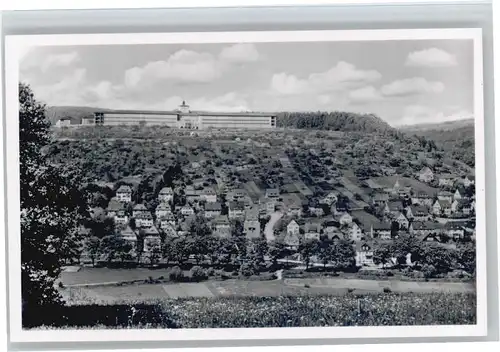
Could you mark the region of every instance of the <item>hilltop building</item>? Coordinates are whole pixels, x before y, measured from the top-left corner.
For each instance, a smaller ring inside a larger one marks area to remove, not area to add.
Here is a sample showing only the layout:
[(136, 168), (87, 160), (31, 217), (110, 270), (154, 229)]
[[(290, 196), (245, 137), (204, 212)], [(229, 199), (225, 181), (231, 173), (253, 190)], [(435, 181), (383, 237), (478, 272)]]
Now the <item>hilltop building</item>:
[(223, 128), (268, 129), (276, 127), (276, 115), (269, 113), (245, 112), (223, 112), (193, 111), (189, 109), (189, 105), (183, 102), (178, 109), (171, 111), (150, 111), (128, 110), (119, 110), (100, 112), (95, 112), (93, 118), (88, 118), (82, 119), (82, 125), (165, 125), (174, 128), (193, 130), (197, 130), (214, 128), (218, 129)]

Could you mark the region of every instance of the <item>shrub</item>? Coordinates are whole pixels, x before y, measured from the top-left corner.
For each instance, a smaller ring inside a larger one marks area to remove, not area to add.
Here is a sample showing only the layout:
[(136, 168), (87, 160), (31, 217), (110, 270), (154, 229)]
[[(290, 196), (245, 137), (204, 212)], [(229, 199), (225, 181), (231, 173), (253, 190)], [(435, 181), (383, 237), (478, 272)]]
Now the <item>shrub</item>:
[(62, 281), (59, 281), (58, 286), (60, 288), (64, 288), (64, 283), (63, 285)]
[(210, 267), (207, 271), (207, 276), (212, 277), (216, 275), (216, 272), (214, 268)]
[(421, 270), (423, 274), (426, 279), (432, 278), (436, 273), (436, 268), (432, 265), (431, 265), (426, 264), (422, 266)]
[(207, 272), (202, 268), (198, 266), (195, 266), (191, 268), (190, 272), (190, 276), (193, 281), (199, 281), (206, 280), (208, 277)]
[(310, 288), (310, 285), (306, 283), (305, 285), (304, 283), (304, 288)]
[(348, 288), (348, 293), (353, 293), (354, 291), (354, 289), (352, 288)]
[(384, 293), (390, 293), (393, 291), (388, 287), (384, 287), (383, 290)]
[(172, 268), (169, 274), (169, 279), (172, 281), (182, 281), (184, 278), (184, 274), (180, 267), (178, 266), (176, 266)]

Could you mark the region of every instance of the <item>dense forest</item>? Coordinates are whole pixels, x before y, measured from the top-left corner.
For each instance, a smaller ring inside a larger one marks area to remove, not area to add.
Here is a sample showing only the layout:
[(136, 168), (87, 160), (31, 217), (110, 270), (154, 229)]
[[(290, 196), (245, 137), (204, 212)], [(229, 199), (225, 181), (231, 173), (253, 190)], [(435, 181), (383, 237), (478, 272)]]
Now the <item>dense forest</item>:
[(427, 139), (435, 141), (437, 146), (438, 146), (452, 158), (456, 159), (463, 162), (469, 166), (474, 167), (475, 165), (475, 133), (473, 124), (467, 125), (459, 125), (455, 128), (445, 128), (427, 129), (419, 131), (407, 132)]
[(348, 112), (287, 112), (279, 113), (277, 117), (277, 127), (288, 127), (302, 129), (315, 129), (341, 131), (351, 132), (355, 131), (364, 132), (384, 132), (391, 131), (392, 127), (380, 118), (372, 114), (359, 114)]

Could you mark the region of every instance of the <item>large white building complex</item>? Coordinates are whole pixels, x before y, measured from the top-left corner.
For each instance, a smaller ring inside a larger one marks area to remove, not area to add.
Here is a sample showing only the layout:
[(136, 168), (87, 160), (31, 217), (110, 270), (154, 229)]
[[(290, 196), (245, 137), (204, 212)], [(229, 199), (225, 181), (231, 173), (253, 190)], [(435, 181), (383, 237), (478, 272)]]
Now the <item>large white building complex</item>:
[(96, 112), (93, 117), (86, 117), (82, 119), (82, 125), (165, 125), (176, 128), (185, 129), (202, 129), (213, 128), (217, 129), (224, 128), (236, 128), (255, 129), (276, 128), (276, 115), (268, 113), (242, 112), (219, 112), (197, 111), (191, 111), (184, 101), (177, 110), (169, 111), (134, 111), (130, 110), (124, 111), (119, 110), (103, 112)]

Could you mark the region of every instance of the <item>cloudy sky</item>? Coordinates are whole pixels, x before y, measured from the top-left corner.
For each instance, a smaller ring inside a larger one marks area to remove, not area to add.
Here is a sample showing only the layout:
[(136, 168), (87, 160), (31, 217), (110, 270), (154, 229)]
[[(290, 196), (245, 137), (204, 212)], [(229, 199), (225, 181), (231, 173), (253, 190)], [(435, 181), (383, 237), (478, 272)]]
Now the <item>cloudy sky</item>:
[(35, 47), (25, 52), (20, 60), (20, 78), (31, 85), (38, 99), (50, 105), (72, 105), (122, 109), (144, 109), (153, 110), (174, 109), (184, 100), (195, 110), (238, 111), (325, 111), (338, 110), (375, 113), (392, 125), (436, 122), (472, 117), (473, 105), (473, 44), (471, 40), (414, 40), (408, 41), (273, 43), (242, 44), (128, 45)]

